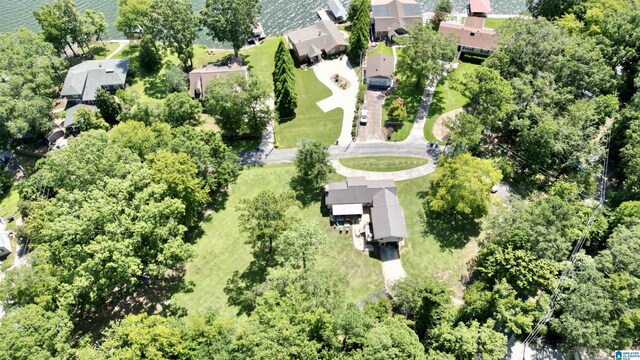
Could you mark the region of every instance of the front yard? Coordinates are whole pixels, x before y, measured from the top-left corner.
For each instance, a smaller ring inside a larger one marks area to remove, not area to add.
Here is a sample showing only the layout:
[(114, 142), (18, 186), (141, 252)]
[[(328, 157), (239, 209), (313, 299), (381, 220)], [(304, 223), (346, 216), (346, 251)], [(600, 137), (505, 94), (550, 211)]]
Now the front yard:
[(304, 139), (316, 140), (320, 142), (324, 145), (329, 145), (334, 144), (340, 133), (342, 125), (343, 113), (343, 109), (337, 108), (326, 113), (315, 103), (332, 95), (332, 91), (319, 81), (312, 69), (302, 69), (296, 68), (295, 72), (296, 78), (296, 87), (298, 106), (296, 113), (296, 117), (293, 119), (276, 123), (276, 142), (279, 147), (288, 148), (297, 147), (299, 142)]

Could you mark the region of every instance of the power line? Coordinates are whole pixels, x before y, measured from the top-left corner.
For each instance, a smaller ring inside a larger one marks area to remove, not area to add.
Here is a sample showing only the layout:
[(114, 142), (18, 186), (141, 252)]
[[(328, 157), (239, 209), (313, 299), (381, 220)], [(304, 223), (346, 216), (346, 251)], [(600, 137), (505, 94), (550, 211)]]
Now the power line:
[(611, 131), (609, 129), (606, 146), (606, 156), (603, 165), (603, 170), (600, 187), (600, 198), (598, 204), (590, 216), (588, 220), (581, 236), (575, 245), (567, 261), (567, 263), (553, 291), (550, 303), (549, 309), (546, 315), (542, 317), (524, 341), (523, 354), (523, 360), (525, 357), (525, 353), (528, 346), (538, 335), (542, 326), (550, 320), (557, 305), (557, 300), (561, 292), (561, 284), (566, 277), (577, 255), (583, 247), (590, 230), (595, 220), (606, 200), (607, 176), (609, 163), (610, 149)]

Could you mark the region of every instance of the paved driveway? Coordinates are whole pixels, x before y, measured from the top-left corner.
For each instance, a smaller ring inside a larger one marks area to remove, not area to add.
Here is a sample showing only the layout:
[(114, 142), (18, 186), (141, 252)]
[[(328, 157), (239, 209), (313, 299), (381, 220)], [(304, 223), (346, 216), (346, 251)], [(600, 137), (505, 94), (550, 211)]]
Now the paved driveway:
[(388, 246), (380, 246), (380, 255), (382, 263), (382, 268), (385, 285), (385, 288), (391, 293), (393, 283), (399, 280), (406, 278), (407, 274), (403, 268), (400, 258), (398, 247), (388, 245)]
[(384, 141), (384, 138), (382, 134), (382, 108), (385, 98), (383, 91), (371, 90), (367, 90), (363, 107), (363, 109), (368, 110), (368, 123), (365, 125), (359, 125), (358, 133), (356, 141), (359, 142), (375, 142)]
[[(319, 81), (325, 85), (331, 90), (333, 95), (316, 103), (325, 113), (338, 107), (343, 109), (343, 122), (341, 132), (338, 139), (338, 145), (348, 145), (352, 140), (351, 135), (351, 131), (355, 110), (359, 81), (356, 73), (349, 63), (345, 55), (342, 60), (338, 59), (320, 62), (312, 67), (315, 74)], [(336, 73), (349, 81), (350, 86), (346, 89), (342, 89), (334, 83), (331, 79)]]

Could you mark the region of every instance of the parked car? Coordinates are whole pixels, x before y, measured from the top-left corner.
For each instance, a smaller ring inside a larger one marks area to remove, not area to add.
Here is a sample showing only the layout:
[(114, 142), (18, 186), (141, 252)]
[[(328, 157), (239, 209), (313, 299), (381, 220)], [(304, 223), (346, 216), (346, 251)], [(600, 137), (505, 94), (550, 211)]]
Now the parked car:
[(362, 125), (366, 125), (368, 121), (368, 110), (361, 110), (360, 119), (360, 124)]

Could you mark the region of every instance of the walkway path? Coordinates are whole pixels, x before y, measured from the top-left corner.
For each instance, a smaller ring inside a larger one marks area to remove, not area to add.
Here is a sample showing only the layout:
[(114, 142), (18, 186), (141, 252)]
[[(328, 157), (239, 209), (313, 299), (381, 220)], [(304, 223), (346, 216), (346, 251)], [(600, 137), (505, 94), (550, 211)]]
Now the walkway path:
[(105, 58), (106, 59), (110, 59), (117, 54), (125, 47), (130, 44), (130, 40), (111, 40), (110, 43), (118, 43), (119, 45), (120, 46)]
[(421, 166), (406, 170), (389, 172), (380, 172), (359, 170), (346, 167), (339, 162), (339, 160), (331, 160), (331, 163), (337, 173), (346, 177), (364, 177), (369, 180), (387, 180), (400, 181), (412, 179), (424, 176), (434, 172), (436, 167), (433, 161)]
[(449, 129), (444, 125), (444, 121), (449, 118), (455, 118), (459, 114), (465, 110), (462, 108), (458, 108), (447, 112), (439, 116), (434, 123), (433, 128), (433, 134), (436, 139), (440, 141), (444, 142), (449, 133)]
[[(318, 102), (317, 105), (325, 112), (338, 108), (343, 108), (343, 120), (341, 132), (338, 141), (338, 145), (346, 145), (350, 143), (352, 139), (351, 134), (353, 119), (355, 112), (359, 81), (357, 75), (353, 69), (345, 56), (340, 60), (338, 59), (320, 62), (312, 67), (317, 78), (332, 91), (332, 96)], [(350, 86), (346, 89), (342, 89), (332, 81), (332, 77), (337, 74), (349, 81)]]
[(417, 114), (410, 133), (408, 137), (402, 142), (406, 143), (419, 143), (423, 144), (427, 142), (424, 138), (424, 129), (431, 102), (434, 94), (438, 79), (436, 79), (427, 83), (427, 84), (423, 93), (419, 109)]

